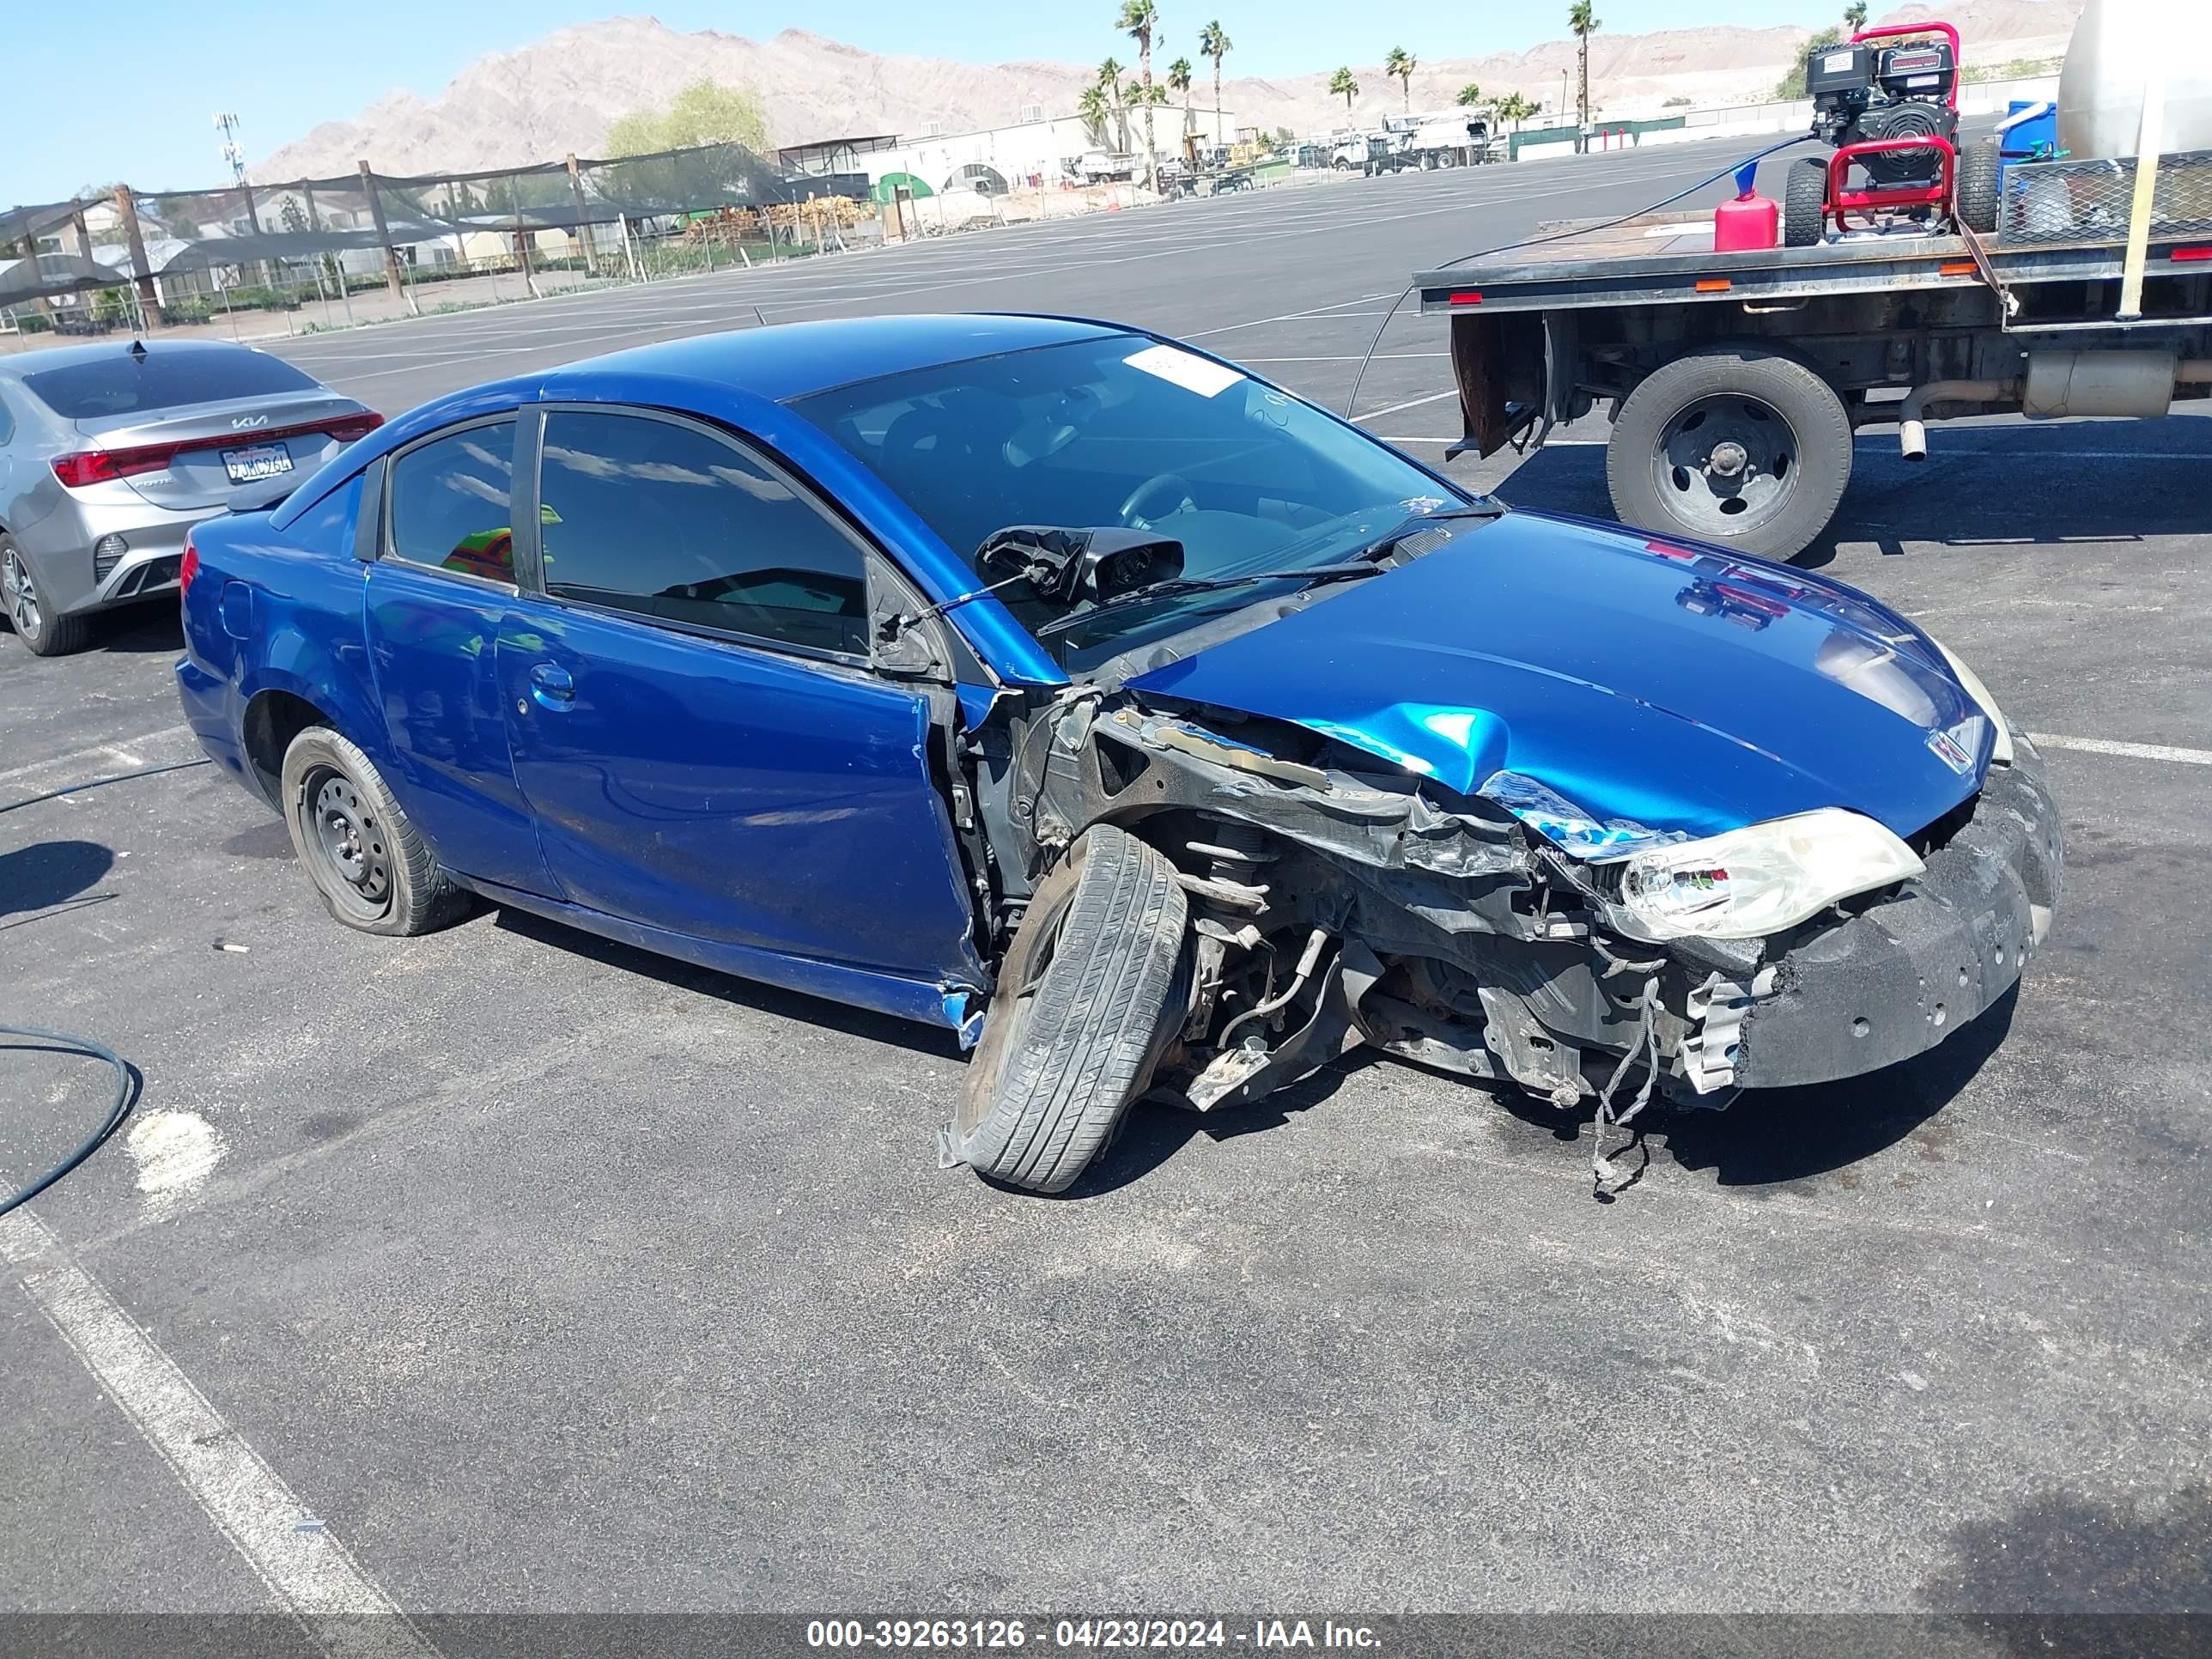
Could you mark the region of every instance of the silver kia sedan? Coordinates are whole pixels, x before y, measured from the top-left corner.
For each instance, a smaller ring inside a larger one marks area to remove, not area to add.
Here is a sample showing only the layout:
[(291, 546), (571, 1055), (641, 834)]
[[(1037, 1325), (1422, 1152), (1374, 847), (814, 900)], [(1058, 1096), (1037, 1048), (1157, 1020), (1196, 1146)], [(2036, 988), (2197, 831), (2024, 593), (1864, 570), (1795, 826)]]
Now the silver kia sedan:
[(0, 357), (0, 605), (20, 641), (40, 655), (65, 654), (89, 642), (92, 613), (175, 589), (186, 532), (193, 524), (239, 505), (267, 505), (349, 443), (380, 424), (382, 417), (270, 354), (222, 342), (157, 342), (82, 345)]

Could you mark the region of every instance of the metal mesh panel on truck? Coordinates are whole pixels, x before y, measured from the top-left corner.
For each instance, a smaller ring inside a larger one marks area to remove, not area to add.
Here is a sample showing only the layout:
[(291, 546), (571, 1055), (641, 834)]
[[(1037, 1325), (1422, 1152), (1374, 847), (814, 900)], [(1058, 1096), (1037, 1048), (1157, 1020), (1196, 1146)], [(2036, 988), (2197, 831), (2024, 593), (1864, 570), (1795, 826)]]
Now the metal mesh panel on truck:
[[(2136, 183), (2136, 161), (2132, 157), (2015, 164), (2007, 168), (1998, 222), (1998, 240), (2008, 246), (2124, 240), (2127, 235)], [(2153, 242), (2212, 235), (2212, 151), (2173, 152), (2160, 158), (2154, 188), (2149, 234)]]

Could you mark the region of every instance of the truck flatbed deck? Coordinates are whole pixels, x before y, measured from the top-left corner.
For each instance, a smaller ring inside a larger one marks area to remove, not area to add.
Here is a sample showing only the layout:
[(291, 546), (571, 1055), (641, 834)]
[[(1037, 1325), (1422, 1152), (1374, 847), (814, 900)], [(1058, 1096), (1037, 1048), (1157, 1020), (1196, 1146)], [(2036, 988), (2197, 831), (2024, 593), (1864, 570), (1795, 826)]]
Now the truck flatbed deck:
[[(2171, 401), (2212, 390), (2212, 222), (2193, 187), (2149, 238), (2137, 284), (2128, 282), (2126, 243), (2109, 234), (1970, 238), (1959, 234), (1862, 234), (1801, 246), (1716, 252), (1710, 215), (1673, 215), (1559, 228), (1556, 237), (1417, 274), (1422, 312), (1446, 316), (1465, 433), (1449, 453), (1539, 447), (1553, 428), (1605, 404), (1612, 416), (1607, 477), (1618, 517), (1652, 532), (1775, 557), (1794, 557), (1826, 528), (1850, 480), (1856, 428), (1894, 418), (1909, 459), (1925, 453), (1925, 422), (1952, 413), (2023, 410), (2033, 416), (2163, 414)], [(2140, 286), (2139, 303), (2122, 314), (2130, 288)]]

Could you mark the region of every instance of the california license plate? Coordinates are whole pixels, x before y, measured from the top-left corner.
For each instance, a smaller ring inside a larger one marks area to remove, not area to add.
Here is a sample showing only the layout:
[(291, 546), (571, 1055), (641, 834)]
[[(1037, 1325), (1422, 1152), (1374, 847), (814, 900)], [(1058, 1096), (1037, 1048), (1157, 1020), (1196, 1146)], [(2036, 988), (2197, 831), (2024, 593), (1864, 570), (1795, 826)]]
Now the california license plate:
[(234, 484), (247, 484), (289, 472), (294, 465), (287, 444), (280, 441), (223, 450), (221, 454), (230, 482)]

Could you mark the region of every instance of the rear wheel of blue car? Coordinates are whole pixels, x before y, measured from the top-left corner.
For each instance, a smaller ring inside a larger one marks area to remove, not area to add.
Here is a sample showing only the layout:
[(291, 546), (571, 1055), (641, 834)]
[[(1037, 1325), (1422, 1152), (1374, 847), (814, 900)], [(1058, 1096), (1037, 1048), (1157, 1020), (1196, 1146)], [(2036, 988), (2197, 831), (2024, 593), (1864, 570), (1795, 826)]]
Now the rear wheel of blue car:
[(957, 1155), (983, 1176), (1047, 1194), (1064, 1191), (1105, 1146), (1127, 1109), (1149, 1085), (1154, 1066), (1187, 1011), (1187, 904), (1172, 866), (1160, 853), (1109, 825), (1091, 829), (1039, 885), (1001, 967), (998, 987), (951, 1131)]
[(412, 935), (447, 925), (465, 911), (468, 898), (441, 870), (366, 755), (350, 741), (327, 727), (308, 726), (295, 738), (285, 752), (281, 769), (281, 801), (295, 852), (332, 917), (349, 927), (382, 935)]

